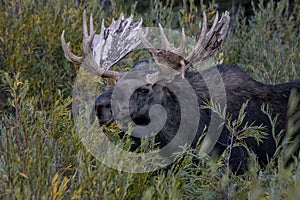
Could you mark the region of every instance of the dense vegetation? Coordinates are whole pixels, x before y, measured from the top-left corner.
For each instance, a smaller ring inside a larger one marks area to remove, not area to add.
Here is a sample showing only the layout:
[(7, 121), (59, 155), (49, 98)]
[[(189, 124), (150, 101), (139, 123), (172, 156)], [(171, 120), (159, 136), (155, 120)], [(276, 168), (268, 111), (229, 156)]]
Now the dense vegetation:
[[(1, 77), (0, 112), (0, 199), (50, 199), (188, 199), (299, 199), (300, 176), (297, 157), (293, 164), (285, 168), (284, 163), (293, 150), (287, 142), (277, 148), (278, 163), (272, 161), (263, 172), (252, 155), (249, 173), (237, 177), (226, 168), (228, 150), (219, 158), (202, 158), (200, 163), (190, 162), (199, 156), (197, 150), (186, 149), (178, 156), (180, 160), (167, 171), (138, 174), (125, 173), (107, 167), (89, 153), (82, 144), (79, 136), (75, 129), (70, 109), (72, 85), (80, 66), (71, 64), (64, 58), (60, 40), (62, 30), (67, 30), (66, 39), (72, 41), (74, 52), (80, 54), (82, 37), (81, 18), (84, 8), (93, 15), (96, 22), (96, 28), (100, 29), (100, 21), (104, 16), (108, 25), (112, 17), (118, 17), (120, 12), (124, 12), (127, 17), (133, 11), (137, 17), (143, 16), (145, 26), (156, 26), (159, 21), (164, 27), (176, 29), (184, 26), (189, 36), (199, 35), (199, 23), (202, 17), (202, 11), (206, 11), (211, 21), (215, 11), (214, 6), (202, 3), (195, 5), (192, 0), (160, 2), (156, 0), (149, 1), (150, 7), (144, 9), (142, 2), (124, 1), (113, 1), (109, 6), (98, 1), (47, 1), (14, 0), (10, 1), (0, 1), (0, 73)], [(215, 58), (217, 62), (237, 64), (259, 81), (270, 83), (278, 83), (298, 79), (300, 75), (300, 2), (296, 0), (291, 6), (287, 0), (282, 0), (276, 3), (272, 1), (266, 4), (262, 2), (253, 6), (253, 15), (245, 17), (243, 7), (234, 17), (228, 39), (219, 55)], [(294, 120), (289, 123), (288, 134), (292, 134), (294, 129), (299, 127), (299, 113), (294, 113)], [(295, 95), (290, 103), (292, 107), (300, 102), (299, 96)], [(238, 121), (232, 122), (231, 129), (243, 119), (243, 109)], [(274, 126), (276, 126), (276, 119), (271, 119)], [(252, 127), (248, 127), (250, 133)]]

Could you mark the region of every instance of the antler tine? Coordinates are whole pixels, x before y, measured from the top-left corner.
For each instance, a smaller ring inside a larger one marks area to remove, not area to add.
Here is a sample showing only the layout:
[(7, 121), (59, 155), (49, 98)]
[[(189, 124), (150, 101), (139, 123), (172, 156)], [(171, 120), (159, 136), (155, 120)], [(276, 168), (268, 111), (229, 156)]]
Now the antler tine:
[(203, 45), (204, 42), (206, 37), (207, 27), (207, 18), (205, 12), (203, 12), (203, 20), (202, 24), (201, 33), (197, 43), (195, 47), (192, 51), (187, 57), (186, 59), (190, 61), (194, 59), (193, 57), (199, 53), (200, 53), (199, 50), (199, 46), (200, 48), (202, 44)]
[(150, 53), (156, 51), (156, 50), (148, 40), (140, 33), (139, 32), (139, 36), (143, 44), (148, 51), (150, 51)]
[[(130, 29), (130, 27), (132, 23), (133, 17), (134, 17), (132, 13), (128, 19), (127, 17), (127, 23), (125, 25), (124, 30)], [(123, 35), (127, 33), (123, 32), (122, 32), (120, 36), (121, 37), (125, 36)]]
[(83, 17), (83, 36), (82, 49), (83, 53), (85, 56), (89, 54), (92, 50), (92, 42), (93, 42), (96, 31), (93, 28), (93, 22), (92, 13), (90, 16), (90, 35), (89, 35), (87, 26), (86, 11), (87, 10), (84, 10)]
[[(142, 17), (140, 18), (139, 19), (137, 22), (133, 22), (132, 25), (133, 26), (142, 27), (143, 20)], [(146, 32), (145, 35), (147, 35), (147, 30), (144, 31)]]
[(212, 34), (214, 34), (215, 28), (217, 24), (219, 19), (219, 15), (218, 11), (217, 11), (215, 16), (213, 24), (211, 28), (207, 34), (206, 38), (207, 36), (207, 38), (211, 38)]
[(61, 40), (62, 46), (64, 53), (65, 58), (69, 61), (73, 62), (77, 64), (81, 64), (84, 60), (84, 58), (83, 57), (79, 57), (73, 54), (70, 49), (70, 42), (66, 43), (64, 36), (65, 31), (63, 30), (62, 34), (61, 35)]
[(162, 40), (161, 43), (162, 49), (169, 50), (170, 50), (170, 44), (166, 36), (162, 27), (160, 23), (158, 23), (159, 28)]
[(103, 18), (101, 24), (101, 28), (100, 35), (103, 35), (104, 34), (104, 30), (106, 30), (105, 26), (105, 22)]
[(180, 45), (178, 49), (178, 52), (181, 54), (179, 55), (184, 55), (186, 42), (186, 37), (185, 32), (183, 27), (182, 30), (182, 35), (181, 39), (182, 37)]
[(204, 40), (206, 35), (207, 29), (207, 18), (205, 12), (203, 12), (203, 21), (201, 31), (200, 37), (198, 41), (197, 46), (198, 46), (203, 43)]
[(87, 21), (86, 18), (86, 10), (84, 10), (83, 15), (83, 35), (84, 37), (88, 37)]
[(97, 32), (94, 30), (93, 21), (93, 17), (91, 12), (90, 17), (90, 33), (93, 34), (91, 33), (96, 32), (94, 34)]
[(224, 27), (223, 25), (221, 32), (220, 30), (221, 36), (223, 39), (224, 39), (226, 35), (227, 31), (229, 27), (230, 18), (229, 13), (230, 12), (226, 11), (225, 12), (221, 17), (220, 22), (223, 22)]

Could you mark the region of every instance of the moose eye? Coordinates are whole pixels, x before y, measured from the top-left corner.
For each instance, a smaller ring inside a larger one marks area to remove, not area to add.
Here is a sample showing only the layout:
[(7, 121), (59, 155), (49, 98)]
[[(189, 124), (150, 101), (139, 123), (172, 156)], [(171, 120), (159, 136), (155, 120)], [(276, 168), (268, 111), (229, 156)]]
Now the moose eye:
[(138, 92), (141, 94), (145, 94), (149, 93), (149, 89), (145, 88), (140, 88)]

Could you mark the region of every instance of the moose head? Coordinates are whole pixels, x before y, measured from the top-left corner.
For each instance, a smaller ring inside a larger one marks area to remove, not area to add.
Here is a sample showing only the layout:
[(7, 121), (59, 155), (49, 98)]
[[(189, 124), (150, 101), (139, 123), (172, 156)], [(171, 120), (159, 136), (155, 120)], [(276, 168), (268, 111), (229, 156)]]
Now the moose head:
[[(111, 24), (107, 29), (104, 25), (104, 20), (102, 20), (102, 26), (99, 36), (93, 28), (93, 19), (91, 14), (90, 21), (90, 33), (88, 33), (86, 14), (84, 10), (83, 19), (83, 29), (84, 33), (82, 45), (83, 56), (79, 57), (73, 54), (70, 49), (70, 44), (65, 42), (64, 35), (64, 30), (61, 36), (62, 45), (66, 58), (70, 61), (82, 66), (92, 73), (101, 77), (110, 78), (117, 80), (117, 86), (114, 90), (120, 89), (112, 96), (113, 90), (106, 91), (97, 98), (96, 102), (96, 106), (102, 109), (96, 109), (100, 124), (107, 124), (115, 120), (120, 120), (126, 124), (133, 121), (136, 125), (147, 125), (158, 116), (162, 118), (154, 123), (160, 121), (173, 122), (172, 127), (176, 129), (180, 115), (177, 96), (170, 89), (170, 82), (175, 83), (177, 88), (181, 91), (188, 90), (182, 82), (186, 82), (185, 75), (189, 68), (200, 65), (215, 54), (219, 49), (226, 36), (230, 20), (229, 13), (226, 11), (220, 19), (217, 12), (212, 26), (208, 32), (207, 25), (207, 18), (204, 12), (201, 32), (199, 38), (191, 52), (185, 57), (187, 45), (185, 32), (182, 28), (180, 47), (176, 48), (173, 44), (169, 42), (161, 25), (159, 23), (159, 30), (161, 38), (161, 48), (156, 48), (147, 39), (148, 30), (142, 27), (142, 18), (135, 22), (133, 20), (133, 15), (126, 19), (122, 13), (118, 21), (113, 19)], [(125, 73), (109, 70), (117, 63), (141, 44), (145, 45), (143, 49), (148, 51), (157, 70), (142, 70), (133, 74), (130, 72)], [(159, 112), (154, 112), (152, 117), (149, 116), (152, 105), (161, 105), (168, 111), (156, 110)], [(184, 92), (186, 100), (179, 99), (180, 101), (188, 101), (187, 104), (191, 104), (191, 98), (187, 98), (189, 94)], [(113, 96), (120, 101), (112, 106), (110, 101)], [(198, 102), (198, 98), (194, 96), (195, 107), (199, 107)], [(127, 99), (130, 103), (126, 106), (121, 102), (126, 102)], [(160, 140), (163, 141), (167, 142), (170, 140)], [(162, 116), (165, 116), (165, 121)], [(125, 112), (126, 120), (124, 117)]]

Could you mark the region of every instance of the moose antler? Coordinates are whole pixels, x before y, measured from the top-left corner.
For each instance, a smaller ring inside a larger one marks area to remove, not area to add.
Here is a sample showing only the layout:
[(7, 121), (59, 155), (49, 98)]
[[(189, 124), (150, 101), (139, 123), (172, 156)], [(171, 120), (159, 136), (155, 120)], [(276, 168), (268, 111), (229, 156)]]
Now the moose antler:
[(182, 31), (182, 38), (180, 46), (176, 49), (168, 40), (161, 25), (159, 23), (159, 31), (160, 29), (162, 48), (160, 49), (155, 49), (152, 45), (144, 36), (140, 35), (142, 41), (146, 49), (148, 50), (152, 57), (159, 70), (159, 73), (154, 74), (149, 77), (152, 81), (157, 79), (159, 75), (162, 76), (166, 75), (170, 73), (170, 68), (174, 69), (181, 73), (181, 74), (184, 79), (184, 74), (187, 69), (191, 67), (202, 63), (206, 60), (214, 55), (220, 48), (222, 42), (225, 38), (229, 25), (230, 19), (229, 12), (226, 10), (219, 21), (218, 12), (217, 12), (211, 29), (207, 33), (207, 18), (205, 12), (203, 12), (203, 20), (201, 32), (199, 39), (194, 48), (188, 56), (184, 56), (186, 42), (186, 38), (185, 33), (183, 28)]
[(146, 75), (146, 82), (150, 83), (154, 83), (162, 78), (171, 77), (180, 73), (184, 79), (184, 74), (187, 69), (194, 65), (200, 64), (213, 55), (218, 51), (227, 33), (230, 19), (229, 12), (225, 11), (220, 20), (217, 13), (211, 28), (207, 33), (207, 19), (205, 13), (203, 13), (203, 20), (201, 33), (199, 39), (191, 53), (186, 57), (184, 56), (186, 45), (186, 38), (184, 30), (182, 28), (182, 38), (180, 46), (176, 48), (168, 40), (160, 23), (159, 28), (161, 36), (162, 49), (155, 49), (150, 42), (146, 39), (147, 31), (142, 28), (142, 18), (133, 23), (133, 15), (126, 19), (122, 13), (117, 21), (113, 19), (111, 24), (107, 29), (104, 25), (104, 20), (103, 18), (100, 34), (96, 34), (93, 25), (93, 19), (91, 14), (90, 19), (90, 35), (88, 32), (86, 16), (86, 11), (83, 12), (83, 32), (84, 32), (82, 45), (83, 57), (75, 56), (70, 49), (70, 43), (66, 43), (63, 30), (61, 37), (61, 41), (65, 56), (70, 61), (79, 64), (91, 72), (102, 77), (118, 79), (124, 74), (119, 72), (110, 70), (110, 68), (118, 62), (134, 49), (142, 42), (151, 55), (155, 63), (158, 68), (158, 72)]
[(90, 19), (90, 35), (88, 32), (86, 16), (86, 11), (84, 11), (83, 16), (83, 39), (82, 46), (83, 56), (81, 57), (75, 55), (71, 52), (70, 47), (70, 42), (66, 43), (64, 36), (65, 31), (62, 32), (61, 39), (62, 45), (64, 52), (65, 57), (70, 61), (75, 63), (80, 64), (89, 71), (95, 74), (103, 77), (110, 78), (119, 79), (123, 74), (119, 72), (109, 70), (109, 68), (113, 66), (139, 45), (141, 41), (139, 37), (141, 34), (144, 38), (146, 33), (142, 28), (142, 18), (135, 22), (133, 22), (133, 15), (126, 19), (122, 13), (116, 22), (113, 18), (111, 25), (107, 28), (105, 28), (104, 23), (104, 18), (102, 21), (101, 31), (100, 34), (96, 34), (93, 25), (93, 19), (91, 14)]

